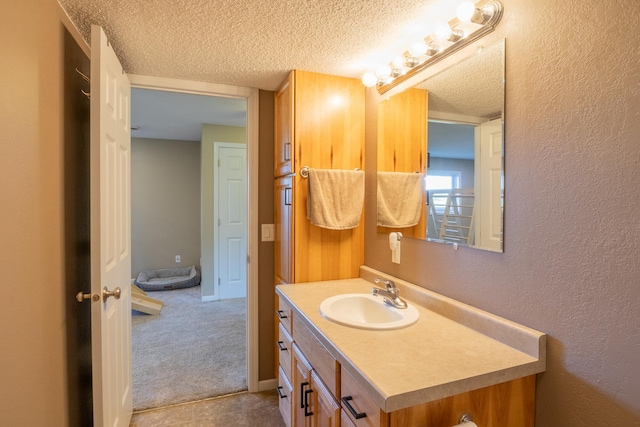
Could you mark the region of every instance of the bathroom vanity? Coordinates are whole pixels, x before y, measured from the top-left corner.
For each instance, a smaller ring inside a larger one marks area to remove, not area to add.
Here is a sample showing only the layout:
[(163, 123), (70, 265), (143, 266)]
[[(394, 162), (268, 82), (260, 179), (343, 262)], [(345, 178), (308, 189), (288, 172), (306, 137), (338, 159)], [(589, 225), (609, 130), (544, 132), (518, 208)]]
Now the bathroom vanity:
[[(546, 335), (363, 266), (359, 278), (277, 286), (279, 305), (278, 372), (280, 409), (287, 426), (414, 426), (449, 427), (458, 424), (462, 415), (469, 414), (479, 427), (532, 427), (534, 423), (535, 393), (535, 374), (545, 371)], [(354, 293), (371, 294), (373, 279), (378, 277), (394, 281), (400, 290), (400, 297), (419, 310), (419, 321), (401, 329), (375, 330), (350, 327), (329, 320), (322, 315), (319, 308), (323, 301), (336, 295)]]

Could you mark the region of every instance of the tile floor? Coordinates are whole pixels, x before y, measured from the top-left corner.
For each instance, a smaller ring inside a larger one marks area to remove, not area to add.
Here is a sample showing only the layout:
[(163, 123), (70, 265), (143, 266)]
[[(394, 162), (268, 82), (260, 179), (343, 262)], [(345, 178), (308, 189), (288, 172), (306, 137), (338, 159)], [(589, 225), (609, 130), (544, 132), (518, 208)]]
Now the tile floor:
[(130, 427), (198, 427), (202, 426), (211, 427), (247, 427), (259, 425), (263, 427), (281, 427), (285, 426), (279, 411), (277, 394), (273, 391), (257, 393), (250, 393), (246, 392), (163, 408), (134, 413)]

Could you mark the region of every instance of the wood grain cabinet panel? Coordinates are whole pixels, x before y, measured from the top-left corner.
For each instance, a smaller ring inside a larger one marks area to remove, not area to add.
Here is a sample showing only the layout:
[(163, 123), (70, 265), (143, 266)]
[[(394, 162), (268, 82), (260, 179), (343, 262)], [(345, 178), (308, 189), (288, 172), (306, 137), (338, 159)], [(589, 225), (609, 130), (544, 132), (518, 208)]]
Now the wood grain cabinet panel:
[(275, 108), (275, 178), (275, 216), (276, 238), (274, 247), (276, 260), (275, 284), (288, 283), (297, 283), (358, 277), (360, 265), (364, 264), (364, 224), (362, 218), (359, 227), (346, 230), (332, 230), (313, 226), (307, 218), (308, 181), (299, 172), (303, 166), (321, 169), (364, 169), (364, 114), (365, 92), (364, 87), (359, 80), (296, 70), (292, 72), (276, 93)]

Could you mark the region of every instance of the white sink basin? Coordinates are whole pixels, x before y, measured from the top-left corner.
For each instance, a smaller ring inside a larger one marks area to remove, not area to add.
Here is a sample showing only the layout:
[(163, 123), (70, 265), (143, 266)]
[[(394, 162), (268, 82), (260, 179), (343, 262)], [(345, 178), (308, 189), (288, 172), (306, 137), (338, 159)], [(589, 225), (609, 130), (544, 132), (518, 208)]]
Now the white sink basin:
[(381, 330), (400, 329), (414, 324), (419, 318), (419, 312), (414, 306), (410, 305), (405, 309), (398, 309), (387, 304), (383, 300), (381, 296), (375, 296), (368, 294), (357, 293), (359, 294), (344, 294), (338, 295), (325, 299), (320, 305), (320, 312), (326, 318), (337, 323), (361, 329)]

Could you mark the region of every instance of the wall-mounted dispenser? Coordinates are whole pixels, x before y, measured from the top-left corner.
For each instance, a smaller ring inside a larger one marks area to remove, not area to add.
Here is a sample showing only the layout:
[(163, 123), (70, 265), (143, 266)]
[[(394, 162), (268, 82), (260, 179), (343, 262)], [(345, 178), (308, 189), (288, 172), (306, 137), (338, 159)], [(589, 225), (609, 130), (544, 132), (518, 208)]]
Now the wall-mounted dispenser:
[(402, 232), (391, 232), (389, 235), (389, 245), (392, 252), (392, 262), (400, 265), (401, 242), (402, 236)]

